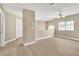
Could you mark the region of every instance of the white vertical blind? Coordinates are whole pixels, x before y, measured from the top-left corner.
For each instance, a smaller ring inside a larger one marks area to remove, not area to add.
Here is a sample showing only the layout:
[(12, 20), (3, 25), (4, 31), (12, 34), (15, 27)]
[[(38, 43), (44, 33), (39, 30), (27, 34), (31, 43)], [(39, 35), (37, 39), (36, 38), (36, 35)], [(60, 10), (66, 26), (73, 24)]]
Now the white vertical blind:
[(1, 13), (0, 15), (0, 44), (1, 42)]
[(22, 36), (22, 20), (18, 18), (16, 18), (16, 37), (18, 38)]

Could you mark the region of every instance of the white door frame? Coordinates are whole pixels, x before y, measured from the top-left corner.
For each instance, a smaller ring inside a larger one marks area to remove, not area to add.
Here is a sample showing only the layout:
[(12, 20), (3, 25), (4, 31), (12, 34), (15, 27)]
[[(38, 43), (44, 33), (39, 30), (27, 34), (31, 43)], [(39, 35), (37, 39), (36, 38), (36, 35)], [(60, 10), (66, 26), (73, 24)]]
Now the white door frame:
[(2, 31), (1, 36), (1, 40), (0, 47), (4, 47), (5, 45), (5, 17), (4, 13), (0, 8), (1, 18), (1, 33)]

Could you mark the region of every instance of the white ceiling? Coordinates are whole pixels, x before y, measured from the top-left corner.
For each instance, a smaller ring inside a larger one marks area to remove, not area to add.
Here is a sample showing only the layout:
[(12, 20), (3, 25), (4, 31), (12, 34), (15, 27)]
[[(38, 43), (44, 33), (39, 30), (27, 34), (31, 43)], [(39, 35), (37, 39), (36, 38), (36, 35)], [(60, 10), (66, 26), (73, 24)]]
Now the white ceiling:
[(74, 14), (79, 12), (79, 3), (56, 3), (52, 5), (48, 5), (51, 3), (6, 3), (8, 4), (3, 4), (6, 10), (10, 12), (19, 17), (23, 16), (22, 15), (22, 10), (25, 9), (29, 9), (35, 11), (35, 16), (36, 20), (47, 21), (51, 20), (59, 15), (58, 14), (58, 13), (61, 9), (64, 16), (65, 14), (65, 16), (68, 15)]

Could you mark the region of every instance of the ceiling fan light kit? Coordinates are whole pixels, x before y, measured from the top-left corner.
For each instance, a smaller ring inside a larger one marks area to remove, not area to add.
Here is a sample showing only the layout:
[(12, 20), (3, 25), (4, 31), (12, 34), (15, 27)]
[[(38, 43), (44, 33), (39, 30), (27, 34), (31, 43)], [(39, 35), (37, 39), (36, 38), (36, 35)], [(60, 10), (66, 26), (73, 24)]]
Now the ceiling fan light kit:
[(63, 16), (62, 11), (59, 11), (58, 18), (57, 16), (58, 20), (60, 18), (65, 18), (65, 16)]

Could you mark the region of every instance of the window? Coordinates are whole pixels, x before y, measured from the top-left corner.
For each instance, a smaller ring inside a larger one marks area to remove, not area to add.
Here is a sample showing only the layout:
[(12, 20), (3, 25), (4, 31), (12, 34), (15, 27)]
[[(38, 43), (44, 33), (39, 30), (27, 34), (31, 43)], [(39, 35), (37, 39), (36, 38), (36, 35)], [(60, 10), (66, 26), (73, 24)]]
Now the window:
[(69, 31), (69, 30), (72, 31), (74, 30), (74, 21), (66, 21), (66, 30)]
[(59, 30), (65, 30), (65, 22), (59, 22)]
[(54, 30), (54, 26), (52, 25), (51, 24), (48, 28), (48, 30)]
[(18, 38), (22, 36), (22, 19), (18, 18), (16, 18), (16, 37)]
[(63, 30), (70, 31), (74, 31), (74, 21), (62, 21), (64, 22), (59, 22), (59, 30)]

